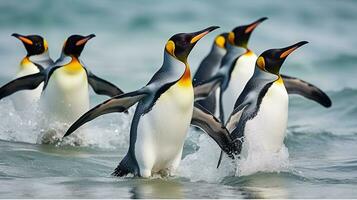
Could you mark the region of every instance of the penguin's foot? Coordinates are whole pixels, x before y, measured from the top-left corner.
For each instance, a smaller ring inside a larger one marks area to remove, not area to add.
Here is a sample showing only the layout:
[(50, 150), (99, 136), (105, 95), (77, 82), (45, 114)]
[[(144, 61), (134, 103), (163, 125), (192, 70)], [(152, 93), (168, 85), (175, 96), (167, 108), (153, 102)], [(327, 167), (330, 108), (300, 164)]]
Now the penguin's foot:
[(166, 178), (170, 176), (171, 176), (171, 170), (167, 169), (163, 169), (158, 172), (158, 173), (162, 178)]
[(39, 143), (44, 144), (57, 144), (61, 142), (62, 140), (60, 135), (58, 135), (57, 131), (52, 129), (47, 131), (46, 131), (42, 133), (39, 139)]
[(239, 155), (241, 151), (243, 142), (243, 138), (238, 138), (236, 139), (232, 142), (230, 147), (232, 151), (232, 154)]

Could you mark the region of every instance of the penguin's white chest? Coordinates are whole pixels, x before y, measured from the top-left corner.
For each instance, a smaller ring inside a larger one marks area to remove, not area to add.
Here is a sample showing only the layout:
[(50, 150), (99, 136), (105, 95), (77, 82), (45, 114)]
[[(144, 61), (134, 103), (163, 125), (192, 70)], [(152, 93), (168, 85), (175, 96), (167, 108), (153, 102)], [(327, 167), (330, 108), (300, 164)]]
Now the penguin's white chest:
[(187, 86), (183, 86), (177, 83), (172, 86), (164, 93), (158, 99), (150, 112), (142, 116), (138, 124), (137, 133), (136, 149), (135, 153), (140, 168), (143, 169), (152, 167), (153, 172), (157, 172), (164, 169), (175, 169), (180, 162), (184, 141), (188, 131), (192, 116), (194, 95), (192, 85)]
[(77, 119), (89, 109), (89, 96), (87, 76), (86, 72), (83, 68), (75, 72), (70, 73), (63, 67), (56, 70), (52, 75), (44, 92), (43, 98), (44, 108), (49, 114), (62, 122), (69, 123), (73, 122)]
[(233, 111), (234, 105), (239, 96), (243, 90), (245, 86), (254, 73), (255, 63), (257, 58), (255, 54), (251, 53), (247, 55), (246, 54), (242, 55), (236, 62), (235, 66), (231, 74), (230, 81), (226, 90), (223, 94), (223, 106), (225, 118), (226, 121), (230, 114)]
[(274, 153), (280, 150), (283, 144), (284, 139), (287, 126), (288, 112), (288, 95), (284, 85), (281, 83), (274, 82), (272, 86), (268, 90), (266, 94), (263, 98), (261, 103), (260, 108), (256, 116), (252, 119), (247, 122), (245, 128), (244, 132), (245, 138), (245, 145), (249, 145), (249, 149), (256, 148), (265, 152), (269, 152)]
[[(37, 102), (40, 98), (43, 86), (42, 82), (36, 89), (30, 90), (26, 90), (17, 92), (11, 96), (11, 100), (13, 101), (14, 105), (17, 110), (22, 110), (31, 106), (32, 106), (32, 103)], [(24, 64), (18, 72), (15, 77), (16, 78), (17, 78), (37, 73), (39, 72), (39, 70), (33, 63), (29, 62), (25, 64)]]

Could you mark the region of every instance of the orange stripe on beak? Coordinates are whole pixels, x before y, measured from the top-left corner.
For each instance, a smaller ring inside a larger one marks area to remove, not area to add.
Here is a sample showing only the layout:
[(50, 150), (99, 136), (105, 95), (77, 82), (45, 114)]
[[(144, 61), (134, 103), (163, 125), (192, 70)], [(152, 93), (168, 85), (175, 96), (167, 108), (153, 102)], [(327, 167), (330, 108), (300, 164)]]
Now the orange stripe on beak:
[(76, 42), (76, 46), (80, 46), (86, 43), (90, 38), (86, 37), (87, 38), (84, 38)]
[(25, 43), (31, 45), (33, 45), (33, 42), (29, 39), (25, 37), (21, 36), (18, 36), (18, 40), (19, 39)]
[(91, 34), (89, 35), (78, 41), (77, 41), (75, 45), (78, 46), (80, 46), (86, 43), (86, 42), (96, 36), (93, 34)]
[(254, 30), (259, 24), (259, 22), (257, 23), (255, 23), (251, 25), (247, 28), (246, 27), (245, 33), (248, 33)]
[(197, 35), (191, 39), (190, 43), (192, 44), (196, 42), (209, 33), (211, 31), (206, 31), (202, 33), (201, 33), (198, 35)]
[(280, 58), (284, 58), (288, 56), (290, 54), (295, 50), (299, 47), (297, 47), (296, 46), (292, 48), (287, 50), (280, 55)]

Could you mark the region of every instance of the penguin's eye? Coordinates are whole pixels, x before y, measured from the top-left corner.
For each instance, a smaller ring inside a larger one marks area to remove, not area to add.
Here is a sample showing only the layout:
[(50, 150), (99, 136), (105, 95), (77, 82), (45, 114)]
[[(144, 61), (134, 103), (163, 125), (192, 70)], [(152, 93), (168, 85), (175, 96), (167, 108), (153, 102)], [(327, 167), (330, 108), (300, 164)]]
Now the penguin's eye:
[(168, 53), (173, 56), (175, 56), (174, 52), (175, 50), (175, 43), (171, 40), (169, 40), (166, 45), (165, 48)]
[(265, 70), (265, 59), (261, 56), (257, 59), (257, 63), (258, 67), (262, 69), (263, 70)]

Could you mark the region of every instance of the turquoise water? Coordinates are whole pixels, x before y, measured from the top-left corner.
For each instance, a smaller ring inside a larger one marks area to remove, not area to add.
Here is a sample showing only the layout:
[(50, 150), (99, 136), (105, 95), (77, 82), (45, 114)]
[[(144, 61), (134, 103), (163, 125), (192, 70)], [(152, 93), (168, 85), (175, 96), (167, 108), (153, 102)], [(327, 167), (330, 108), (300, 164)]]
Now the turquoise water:
[[(23, 113), (16, 112), (8, 98), (0, 101), (0, 198), (209, 198), (355, 198), (357, 182), (357, 64), (356, 39), (357, 3), (353, 1), (253, 1), (152, 1), (23, 1), (0, 1), (0, 85), (4, 84), (12, 78), (25, 51), (21, 44), (10, 35), (15, 32), (23, 34), (41, 34), (48, 40), (51, 57), (58, 58), (64, 39), (73, 33), (86, 34), (94, 33), (98, 36), (89, 42), (82, 55), (82, 59), (93, 72), (113, 82), (126, 91), (134, 90), (145, 84), (161, 64), (164, 43), (174, 33), (194, 31), (212, 25), (220, 25), (221, 29), (201, 40), (190, 55), (191, 69), (195, 71), (201, 59), (207, 54), (214, 36), (235, 26), (251, 22), (263, 16), (270, 17), (251, 36), (250, 47), (258, 54), (269, 48), (286, 46), (303, 39), (311, 42), (289, 57), (285, 63), (283, 73), (300, 77), (324, 89), (332, 97), (333, 105), (330, 109), (323, 108), (313, 102), (294, 96), (290, 98), (289, 121), (285, 146), (280, 157), (262, 158), (241, 164), (241, 171), (235, 171), (235, 165), (226, 161), (218, 171), (215, 166), (219, 151), (207, 137), (192, 129), (185, 144), (184, 157), (176, 178), (135, 179), (110, 177), (110, 174), (126, 152), (131, 114), (127, 115), (113, 114), (102, 117), (85, 126), (88, 132), (84, 138), (83, 145), (74, 147), (67, 143), (56, 145), (42, 145), (37, 142), (41, 129), (39, 123), (43, 118), (34, 105), (29, 105), (29, 110)], [(95, 105), (106, 98), (91, 95), (91, 105)]]

